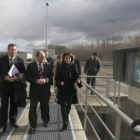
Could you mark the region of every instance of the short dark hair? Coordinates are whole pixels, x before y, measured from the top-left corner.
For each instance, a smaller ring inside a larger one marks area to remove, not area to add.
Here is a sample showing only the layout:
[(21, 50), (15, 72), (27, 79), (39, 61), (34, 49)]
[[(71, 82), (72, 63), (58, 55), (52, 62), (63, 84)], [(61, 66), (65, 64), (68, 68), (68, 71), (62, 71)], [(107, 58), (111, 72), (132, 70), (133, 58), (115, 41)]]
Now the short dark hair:
[(12, 47), (16, 46), (17, 48), (17, 45), (13, 43), (11, 43), (8, 45), (8, 49), (9, 51), (10, 47)]
[(48, 50), (44, 50), (44, 52), (48, 52)]
[(96, 52), (92, 52), (94, 53), (92, 54), (97, 56), (99, 54)]
[(64, 56), (61, 54), (60, 53), (57, 57), (57, 59), (62, 58)]

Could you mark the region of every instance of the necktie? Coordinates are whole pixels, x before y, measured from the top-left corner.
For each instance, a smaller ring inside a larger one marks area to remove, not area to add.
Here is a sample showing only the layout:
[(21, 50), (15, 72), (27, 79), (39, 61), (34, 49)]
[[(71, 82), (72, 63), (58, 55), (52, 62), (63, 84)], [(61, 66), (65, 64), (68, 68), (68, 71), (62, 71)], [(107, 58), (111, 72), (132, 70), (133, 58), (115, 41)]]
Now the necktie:
[(10, 58), (10, 59), (9, 63), (10, 69), (13, 64), (13, 58)]
[(43, 70), (40, 62), (39, 65), (39, 75), (41, 79), (43, 76)]

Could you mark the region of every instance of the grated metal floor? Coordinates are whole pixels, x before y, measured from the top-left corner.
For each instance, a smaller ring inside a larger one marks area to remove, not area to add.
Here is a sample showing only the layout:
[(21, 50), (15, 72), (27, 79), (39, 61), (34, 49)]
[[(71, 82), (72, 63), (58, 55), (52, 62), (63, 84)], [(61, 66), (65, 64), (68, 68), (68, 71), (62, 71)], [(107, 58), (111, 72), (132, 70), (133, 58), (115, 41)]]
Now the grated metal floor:
[(68, 129), (66, 131), (62, 132), (59, 131), (62, 126), (61, 111), (59, 105), (55, 104), (50, 104), (50, 117), (51, 119), (47, 128), (43, 127), (43, 126), (40, 113), (40, 109), (38, 106), (38, 125), (34, 134), (30, 135), (28, 132), (29, 128), (29, 125), (26, 133), (24, 136), (23, 140), (75, 140), (75, 137), (72, 129), (71, 120), (68, 126)]
[[(0, 140), (7, 140), (9, 135), (13, 133), (11, 132), (13, 132), (15, 128), (11, 127), (9, 123), (9, 120), (7, 124), (7, 129), (5, 133), (0, 133)], [(17, 122), (19, 120), (24, 110), (24, 108), (19, 108), (18, 111)]]

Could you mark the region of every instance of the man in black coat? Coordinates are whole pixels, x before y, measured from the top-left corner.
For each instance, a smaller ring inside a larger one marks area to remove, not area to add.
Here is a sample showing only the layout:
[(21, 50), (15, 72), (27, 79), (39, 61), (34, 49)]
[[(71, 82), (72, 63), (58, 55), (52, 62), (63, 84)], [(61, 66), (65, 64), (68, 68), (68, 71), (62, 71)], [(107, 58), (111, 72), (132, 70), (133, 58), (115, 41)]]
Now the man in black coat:
[[(98, 55), (95, 51), (92, 56), (87, 60), (85, 65), (84, 72), (85, 73), (89, 76), (96, 76), (100, 69), (101, 65), (100, 58), (99, 60)], [(91, 83), (92, 88), (96, 89), (95, 88), (95, 86), (96, 78), (87, 77), (87, 84), (90, 84)], [(94, 95), (92, 91), (91, 90), (91, 95)]]
[(37, 117), (36, 110), (38, 103), (39, 102), (40, 102), (41, 114), (42, 119), (43, 121), (44, 127), (47, 127), (48, 122), (50, 121), (49, 108), (49, 101), (51, 93), (50, 90), (50, 85), (54, 84), (53, 83), (53, 75), (51, 65), (47, 63), (43, 63), (45, 58), (45, 53), (42, 51), (38, 51), (36, 54), (36, 61), (32, 62), (33, 63), (28, 64), (27, 69), (27, 79), (30, 83), (30, 92), (29, 92), (31, 100), (29, 115), (29, 120), (30, 126), (29, 133), (32, 134), (34, 133), (37, 125)]
[(77, 66), (79, 74), (80, 76), (81, 74), (81, 68), (80, 61), (77, 59), (75, 59), (75, 55), (73, 55), (73, 63)]
[(53, 69), (53, 67), (54, 62), (53, 58), (49, 57), (49, 53), (48, 50), (44, 50), (45, 56), (45, 58), (48, 64), (49, 63), (50, 64)]
[(18, 80), (18, 77), (14, 75), (10, 77), (8, 74), (9, 71), (12, 65), (14, 64), (20, 73), (24, 73), (25, 75), (25, 69), (24, 64), (22, 59), (16, 56), (17, 52), (17, 45), (15, 44), (9, 44), (8, 47), (7, 55), (1, 58), (0, 59), (0, 70), (1, 88), (1, 104), (0, 121), (0, 131), (2, 132), (6, 131), (7, 126), (8, 114), (8, 107), (9, 99), (10, 97), (10, 102), (9, 117), (10, 123), (12, 127), (18, 128), (18, 125), (16, 124), (17, 106), (17, 105), (14, 100), (14, 90), (15, 84)]

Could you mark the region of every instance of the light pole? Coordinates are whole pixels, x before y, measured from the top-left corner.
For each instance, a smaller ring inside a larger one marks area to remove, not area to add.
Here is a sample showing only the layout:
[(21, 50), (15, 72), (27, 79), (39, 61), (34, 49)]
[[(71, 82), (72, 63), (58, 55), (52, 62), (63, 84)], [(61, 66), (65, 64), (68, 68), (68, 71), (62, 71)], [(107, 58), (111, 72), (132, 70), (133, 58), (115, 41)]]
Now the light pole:
[(48, 9), (49, 3), (46, 3), (46, 50), (48, 50), (47, 39), (47, 27), (48, 15)]

